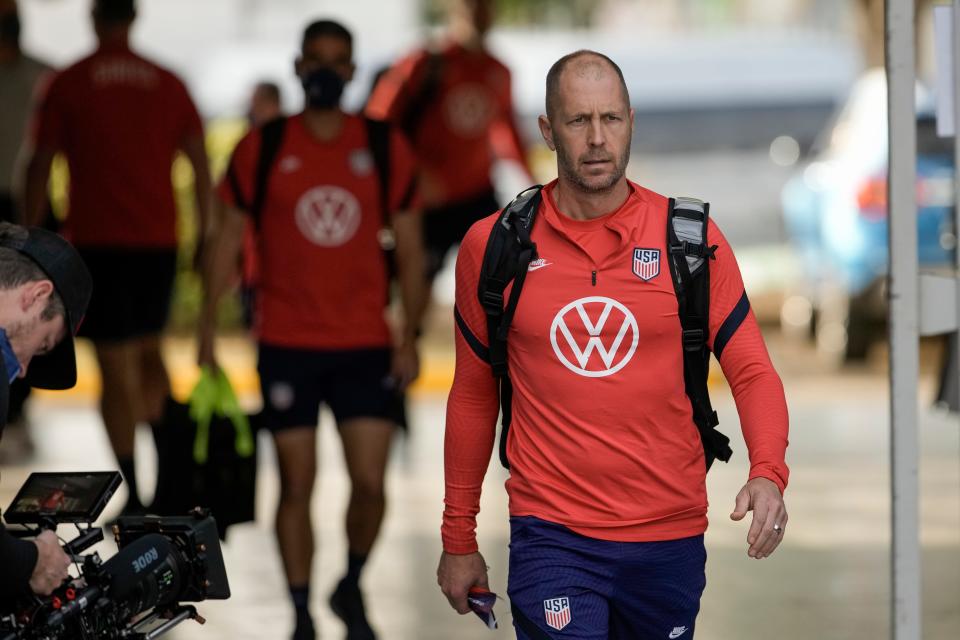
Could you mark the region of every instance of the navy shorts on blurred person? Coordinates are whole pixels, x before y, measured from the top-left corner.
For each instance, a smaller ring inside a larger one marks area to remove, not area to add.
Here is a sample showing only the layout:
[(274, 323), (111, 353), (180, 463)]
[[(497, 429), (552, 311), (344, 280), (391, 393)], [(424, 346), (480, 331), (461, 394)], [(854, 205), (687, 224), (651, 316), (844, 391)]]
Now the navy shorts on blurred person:
[(339, 425), (353, 418), (369, 417), (386, 419), (400, 426), (406, 427), (403, 412), (403, 396), (397, 392), (390, 376), (392, 353), (390, 349), (382, 348), (347, 350), (315, 350), (281, 347), (259, 343), (258, 370), (263, 401), (261, 425), (273, 432), (300, 426), (317, 426), (320, 404), (327, 403)]
[(585, 640), (688, 640), (692, 638), (705, 582), (706, 554), (703, 535), (670, 541), (622, 543), (587, 538), (559, 525), (528, 516), (511, 518), (511, 531), (508, 590), (518, 640), (536, 640), (557, 638)]
[(79, 335), (101, 342), (121, 341), (159, 334), (164, 328), (168, 318), (177, 262), (177, 249), (111, 249), (77, 248), (88, 268), (93, 279), (93, 290), (87, 313), (80, 327)]

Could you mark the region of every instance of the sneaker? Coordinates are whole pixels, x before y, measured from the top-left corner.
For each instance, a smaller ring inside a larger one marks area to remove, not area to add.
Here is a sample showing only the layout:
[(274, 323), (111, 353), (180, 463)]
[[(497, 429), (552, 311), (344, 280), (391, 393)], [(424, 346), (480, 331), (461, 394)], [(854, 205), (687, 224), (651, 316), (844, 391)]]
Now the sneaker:
[(342, 579), (329, 599), (332, 612), (343, 621), (347, 629), (346, 640), (376, 640), (377, 637), (366, 618), (365, 609), (361, 592), (358, 586), (345, 584)]
[(298, 611), (296, 615), (296, 619), (295, 628), (292, 636), (292, 640), (315, 640), (317, 636), (315, 630), (312, 618), (307, 612), (302, 613)]

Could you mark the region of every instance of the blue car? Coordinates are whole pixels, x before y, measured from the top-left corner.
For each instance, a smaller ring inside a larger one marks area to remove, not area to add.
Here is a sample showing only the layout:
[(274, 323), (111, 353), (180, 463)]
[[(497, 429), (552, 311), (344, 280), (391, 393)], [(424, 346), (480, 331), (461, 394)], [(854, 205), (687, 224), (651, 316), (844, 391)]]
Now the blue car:
[[(884, 335), (886, 312), (886, 280), (889, 262), (887, 206), (887, 106), (886, 81), (882, 69), (869, 71), (858, 80), (840, 114), (827, 133), (822, 151), (787, 182), (781, 195), (787, 234), (802, 263), (803, 281), (798, 290), (786, 297), (781, 314), (782, 327), (788, 332), (808, 334), (816, 339), (817, 348), (828, 360), (839, 363), (866, 358), (871, 345)], [(952, 266), (956, 240), (953, 217), (954, 175), (952, 139), (938, 138), (930, 97), (918, 88), (917, 145), (917, 192), (920, 268)]]

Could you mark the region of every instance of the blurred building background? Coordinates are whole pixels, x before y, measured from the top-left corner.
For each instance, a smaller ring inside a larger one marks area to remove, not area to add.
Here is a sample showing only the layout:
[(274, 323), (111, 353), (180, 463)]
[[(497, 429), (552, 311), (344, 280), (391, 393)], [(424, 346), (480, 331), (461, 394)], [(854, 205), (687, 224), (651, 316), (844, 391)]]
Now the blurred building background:
[[(790, 534), (778, 554), (763, 563), (750, 562), (745, 553), (746, 529), (726, 519), (748, 467), (744, 444), (736, 438), (734, 463), (711, 472), (708, 582), (697, 638), (873, 639), (889, 631), (889, 431), (886, 346), (882, 326), (858, 358), (844, 358), (850, 335), (836, 336), (837, 321), (848, 332), (855, 295), (841, 289), (842, 305), (818, 317), (817, 304), (827, 299), (783, 213), (801, 198), (788, 185), (829, 170), (839, 113), (866, 70), (883, 64), (882, 0), (499, 0), (500, 21), (491, 35), (490, 46), (512, 69), (518, 117), (538, 179), (552, 179), (554, 158), (541, 143), (535, 122), (543, 107), (545, 73), (555, 59), (579, 47), (601, 50), (622, 65), (637, 115), (630, 177), (663, 194), (702, 197), (737, 252), (747, 289), (785, 383), (791, 414)], [(358, 72), (346, 95), (347, 105), (362, 105), (375, 71), (438, 30), (442, 0), (141, 0), (133, 44), (183, 76), (206, 120), (211, 161), (219, 172), (240, 134), (250, 88), (262, 78), (279, 82), (287, 111), (299, 109), (302, 94), (292, 69), (303, 25), (322, 15), (342, 20), (354, 33)], [(391, 511), (369, 580), (375, 621), (388, 639), (512, 637), (506, 628), (493, 637), (473, 619), (457, 619), (434, 586), (442, 495), (442, 413), (452, 373), (452, 279), (448, 273), (438, 281), (422, 380), (416, 389), (413, 436), (398, 445), (391, 473)], [(960, 436), (954, 416), (932, 407), (942, 358), (940, 342), (928, 341), (922, 348), (922, 538), (924, 545), (925, 638), (960, 638)], [(283, 638), (288, 631), (283, 585), (270, 527), (277, 480), (269, 440), (263, 439), (261, 520), (226, 543), (235, 598), (207, 608), (209, 626), (177, 632), (180, 638)], [(113, 464), (91, 401), (98, 374), (88, 353), (80, 386), (73, 393), (40, 395), (31, 408), (38, 444), (37, 458), (3, 470), (0, 505), (31, 469), (72, 469)], [(68, 64), (94, 47), (87, 0), (20, 0), (26, 50), (58, 67)], [(321, 517), (317, 608), (343, 553), (339, 524), (346, 483), (334, 438), (326, 428), (317, 512)], [(195, 376), (191, 336), (198, 298), (197, 281), (189, 270), (192, 225), (185, 224), (183, 265), (168, 345), (176, 390), (185, 394)], [(488, 477), (480, 526), (482, 549), (493, 568), (494, 590), (505, 595), (506, 510), (500, 469), (494, 464)], [(257, 402), (252, 348), (239, 329), (221, 346), (222, 360), (253, 408)], [(929, 0), (918, 1), (919, 73), (933, 93)], [(737, 433), (735, 408), (720, 375), (712, 388), (727, 434)], [(951, 223), (938, 226), (931, 240), (950, 261), (957, 237)], [(881, 90), (861, 111), (880, 113), (864, 130), (886, 139)], [(526, 186), (508, 166), (496, 173), (502, 199)], [(953, 215), (952, 185), (934, 204), (942, 221)], [(322, 620), (325, 637), (340, 637), (341, 629), (329, 615)], [(178, 165), (173, 178), (182, 189), (191, 179), (188, 167)], [(853, 207), (877, 204), (858, 200), (862, 185), (850, 183)], [(62, 450), (83, 439), (84, 461)], [(938, 141), (930, 151), (944, 157), (953, 151), (948, 141)], [(884, 253), (882, 227), (873, 226), (870, 240)], [(192, 217), (188, 196), (180, 199), (185, 223)], [(235, 324), (236, 313), (226, 310), (223, 324)], [(498, 606), (509, 628), (508, 605)], [(62, 174), (56, 192), (63, 198)]]

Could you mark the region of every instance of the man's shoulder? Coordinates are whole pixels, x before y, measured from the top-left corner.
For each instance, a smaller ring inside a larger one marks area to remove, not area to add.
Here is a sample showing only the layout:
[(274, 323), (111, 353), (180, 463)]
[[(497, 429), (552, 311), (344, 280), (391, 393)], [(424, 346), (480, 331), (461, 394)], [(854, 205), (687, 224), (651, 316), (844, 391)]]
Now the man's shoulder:
[(465, 235), (461, 243), (461, 251), (465, 250), (469, 251), (482, 253), (485, 249), (491, 232), (503, 209), (498, 209), (497, 211), (475, 222), (469, 229)]

